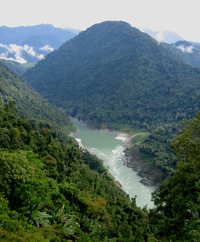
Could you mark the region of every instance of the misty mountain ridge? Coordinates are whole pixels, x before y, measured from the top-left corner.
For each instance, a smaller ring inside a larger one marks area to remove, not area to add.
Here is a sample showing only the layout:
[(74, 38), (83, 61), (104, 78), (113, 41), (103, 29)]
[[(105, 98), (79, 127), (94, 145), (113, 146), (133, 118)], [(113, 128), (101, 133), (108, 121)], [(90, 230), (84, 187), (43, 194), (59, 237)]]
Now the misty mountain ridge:
[(197, 43), (190, 42), (186, 41), (179, 41), (173, 44), (162, 43), (162, 45), (163, 45), (171, 50), (179, 57), (187, 63), (195, 67), (200, 67), (200, 45)]
[(179, 41), (183, 40), (184, 39), (175, 33), (170, 31), (153, 31), (148, 29), (144, 29), (143, 31), (159, 42), (164, 42), (170, 44), (172, 44)]
[(12, 28), (4, 26), (0, 27), (0, 59), (10, 60), (15, 61), (19, 63), (36, 62), (42, 59), (49, 53), (58, 48), (66, 41), (74, 37), (77, 33), (76, 31), (65, 29), (57, 28), (49, 24), (45, 25), (44, 23), (40, 25), (23, 27), (16, 27)]

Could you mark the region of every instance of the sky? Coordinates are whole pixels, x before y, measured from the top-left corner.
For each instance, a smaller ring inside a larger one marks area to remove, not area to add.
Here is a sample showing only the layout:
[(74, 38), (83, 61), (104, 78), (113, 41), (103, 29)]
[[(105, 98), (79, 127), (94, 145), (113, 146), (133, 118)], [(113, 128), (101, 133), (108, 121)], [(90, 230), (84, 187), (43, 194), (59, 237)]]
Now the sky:
[(77, 29), (78, 30), (84, 30), (97, 23), (109, 20), (119, 20), (126, 21), (134, 27), (141, 29), (149, 29), (155, 31), (173, 31), (184, 39), (190, 41), (200, 42), (200, 29), (199, 25), (200, 21), (200, 16), (199, 12), (200, 2), (199, 0), (122, 0), (1, 0), (0, 26), (7, 26), (11, 27), (24, 26), (29, 26), (41, 24), (51, 24), (56, 27)]

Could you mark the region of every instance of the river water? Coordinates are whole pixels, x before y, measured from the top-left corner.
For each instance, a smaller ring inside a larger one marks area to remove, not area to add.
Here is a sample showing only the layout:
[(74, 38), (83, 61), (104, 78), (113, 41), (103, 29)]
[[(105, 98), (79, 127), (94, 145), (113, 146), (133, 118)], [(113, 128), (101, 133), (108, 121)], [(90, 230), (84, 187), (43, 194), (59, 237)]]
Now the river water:
[(138, 206), (143, 208), (146, 204), (148, 208), (152, 208), (154, 206), (151, 200), (151, 193), (157, 188), (154, 186), (146, 186), (139, 182), (142, 178), (137, 175), (137, 173), (130, 168), (126, 167), (123, 162), (125, 156), (124, 152), (125, 146), (124, 144), (125, 138), (122, 134), (116, 134), (100, 130), (94, 130), (87, 127), (81, 122), (75, 119), (73, 119), (74, 124), (79, 131), (73, 136), (79, 143), (81, 145), (92, 153), (96, 155), (103, 160), (105, 168), (106, 166), (110, 173), (115, 179), (117, 181), (122, 185), (122, 189), (132, 198), (136, 197), (136, 202)]

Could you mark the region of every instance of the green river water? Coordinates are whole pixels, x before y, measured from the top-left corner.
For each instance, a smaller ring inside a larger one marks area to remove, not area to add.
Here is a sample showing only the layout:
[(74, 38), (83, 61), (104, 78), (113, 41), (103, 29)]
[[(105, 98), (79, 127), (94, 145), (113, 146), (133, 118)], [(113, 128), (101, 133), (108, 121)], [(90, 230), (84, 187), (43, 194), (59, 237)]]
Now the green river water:
[(136, 172), (129, 168), (124, 165), (125, 154), (124, 153), (125, 146), (124, 144), (125, 138), (122, 133), (117, 135), (113, 133), (100, 130), (94, 130), (87, 127), (81, 122), (75, 119), (73, 119), (74, 124), (79, 131), (73, 136), (78, 142), (80, 146), (81, 145), (92, 153), (96, 155), (103, 160), (105, 168), (106, 166), (110, 173), (115, 179), (117, 181), (122, 185), (122, 189), (132, 198), (136, 197), (136, 202), (138, 206), (143, 208), (146, 204), (148, 208), (152, 208), (154, 206), (151, 200), (151, 193), (157, 188), (154, 186), (146, 186), (139, 182), (142, 178), (138, 176)]

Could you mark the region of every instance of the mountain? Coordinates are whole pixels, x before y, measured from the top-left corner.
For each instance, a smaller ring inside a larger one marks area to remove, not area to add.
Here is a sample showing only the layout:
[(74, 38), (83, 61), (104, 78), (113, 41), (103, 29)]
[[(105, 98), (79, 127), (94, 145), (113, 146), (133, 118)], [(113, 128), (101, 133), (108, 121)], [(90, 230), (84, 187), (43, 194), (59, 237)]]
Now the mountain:
[(57, 130), (61, 130), (64, 125), (66, 130), (68, 134), (72, 128), (72, 124), (68, 116), (51, 105), (45, 100), (31, 87), (25, 82), (20, 79), (19, 76), (13, 73), (6, 67), (0, 62), (0, 88), (4, 103), (7, 103), (12, 100), (12, 101), (16, 101), (20, 116), (26, 117), (32, 120), (37, 120), (42, 125), (52, 126), (52, 129)]
[(179, 41), (173, 44), (169, 44), (161, 43), (172, 50), (175, 54), (181, 58), (187, 63), (195, 67), (200, 67), (200, 48), (198, 44), (199, 43), (193, 43), (186, 41)]
[(24, 78), (39, 92), (52, 103), (68, 111), (71, 115), (87, 121), (91, 125), (98, 127), (118, 128), (126, 125), (148, 128), (154, 124), (178, 121), (184, 118), (191, 117), (199, 110), (200, 104), (199, 94), (200, 84), (199, 80), (200, 76), (200, 70), (193, 68), (182, 61), (171, 51), (163, 46), (146, 34), (124, 22), (107, 21), (93, 26), (64, 44), (56, 51), (49, 54), (46, 59), (39, 62), (35, 67), (30, 69), (25, 73)]
[(45, 55), (58, 48), (66, 41), (72, 38), (76, 35), (76, 31), (66, 29), (56, 28), (54, 26), (50, 25), (41, 24), (41, 25), (22, 27), (16, 27), (12, 28), (4, 26), (0, 27), (0, 59), (4, 59), (16, 61), (20, 63), (32, 62), (36, 62), (44, 57)]
[(176, 42), (179, 41), (183, 40), (180, 36), (173, 32), (167, 31), (154, 31), (146, 29), (143, 31), (146, 33), (156, 40), (160, 42), (165, 42), (171, 44)]

